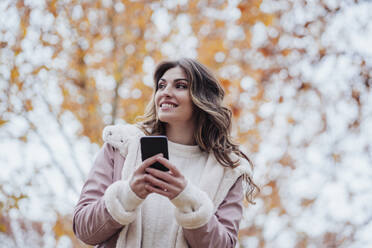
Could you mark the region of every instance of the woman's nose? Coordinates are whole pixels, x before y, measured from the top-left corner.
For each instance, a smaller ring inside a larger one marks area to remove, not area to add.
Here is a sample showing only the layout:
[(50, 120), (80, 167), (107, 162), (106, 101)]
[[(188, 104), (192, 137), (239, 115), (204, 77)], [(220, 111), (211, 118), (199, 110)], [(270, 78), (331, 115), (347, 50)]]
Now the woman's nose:
[(167, 96), (171, 96), (172, 95), (172, 91), (171, 86), (169, 83), (163, 90), (163, 92), (162, 90), (163, 95)]

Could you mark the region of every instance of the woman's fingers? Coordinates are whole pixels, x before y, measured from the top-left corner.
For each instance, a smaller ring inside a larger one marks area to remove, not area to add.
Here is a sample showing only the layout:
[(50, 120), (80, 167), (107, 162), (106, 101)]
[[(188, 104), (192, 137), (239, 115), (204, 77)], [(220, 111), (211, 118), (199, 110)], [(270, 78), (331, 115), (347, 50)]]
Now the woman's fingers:
[(171, 171), (174, 176), (179, 177), (177, 176), (182, 176), (182, 175), (176, 167), (169, 162), (169, 160), (163, 157), (157, 157), (157, 161), (164, 165), (166, 167)]
[(183, 188), (183, 182), (182, 184), (183, 176), (179, 177), (175, 177), (175, 176), (167, 172), (164, 172), (156, 169), (150, 168), (146, 168), (146, 170), (144, 170), (153, 176), (169, 184), (174, 185), (177, 187), (182, 188)]
[(179, 190), (178, 188), (170, 184), (166, 183), (166, 182), (155, 177), (149, 174), (145, 176), (145, 181), (149, 183), (149, 184), (158, 188), (162, 190), (173, 192), (178, 192)]
[[(163, 158), (163, 154), (161, 153), (147, 159), (137, 168), (132, 177), (130, 184), (134, 192), (139, 195), (144, 196), (141, 198), (145, 198), (149, 193), (157, 193), (169, 198), (172, 199), (178, 195), (186, 186), (187, 182), (184, 177), (173, 164), (170, 163), (169, 160)], [(169, 172), (165, 172), (152, 168), (148, 167), (157, 161), (162, 164), (170, 170)]]
[(157, 154), (143, 161), (143, 163), (138, 167), (139, 168), (135, 171), (139, 173), (144, 173), (145, 169), (150, 166), (157, 161), (158, 161), (158, 159), (163, 157), (163, 155), (164, 154), (160, 153), (158, 154)]
[(158, 154), (156, 155), (151, 157), (147, 159), (136, 169), (131, 178), (129, 183), (132, 190), (138, 196), (145, 199), (150, 192), (146, 190), (145, 184), (146, 186), (145, 175), (145, 169), (157, 161), (158, 158), (163, 156), (162, 154)]
[(146, 184), (145, 187), (148, 192), (155, 193), (162, 195), (171, 199), (175, 197), (172, 195), (176, 194), (170, 191), (158, 188), (155, 187), (149, 184)]
[[(157, 180), (158, 181), (151, 180), (151, 183), (157, 183), (155, 186), (169, 191), (172, 194), (166, 196), (170, 199), (172, 199), (178, 195), (183, 191), (187, 184), (187, 182), (185, 178), (184, 178), (182, 174), (178, 177), (176, 177), (172, 174), (167, 172), (165, 172), (151, 168), (147, 168), (146, 172), (150, 173), (147, 176), (152, 178), (156, 178)], [(158, 190), (156, 191), (152, 191), (154, 192), (158, 192)]]
[(141, 198), (146, 198), (146, 197), (150, 192), (147, 191), (145, 187), (146, 182), (143, 176), (138, 175), (136, 176), (134, 175), (130, 181), (129, 183), (131, 188), (134, 193)]

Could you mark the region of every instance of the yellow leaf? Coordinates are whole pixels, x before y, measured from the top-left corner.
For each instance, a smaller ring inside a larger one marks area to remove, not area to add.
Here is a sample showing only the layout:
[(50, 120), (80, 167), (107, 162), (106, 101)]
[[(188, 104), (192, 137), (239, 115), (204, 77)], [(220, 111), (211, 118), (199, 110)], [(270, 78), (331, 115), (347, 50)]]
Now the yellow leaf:
[(19, 45), (15, 45), (12, 49), (14, 51), (14, 55), (16, 56), (19, 55), (22, 50), (20, 46)]
[(27, 28), (29, 27), (25, 24), (24, 20), (23, 22), (22, 20), (20, 24), (21, 28), (20, 30), (22, 31), (22, 37), (25, 37), (27, 33)]
[(0, 126), (3, 125), (9, 121), (5, 120), (4, 120), (0, 118)]
[(17, 67), (13, 67), (13, 69), (11, 71), (11, 79), (14, 83), (18, 78), (19, 76), (19, 72)]
[(53, 228), (54, 233), (57, 241), (61, 236), (66, 235), (70, 237), (73, 237), (74, 235), (72, 229), (71, 216), (63, 216), (57, 213), (57, 219), (55, 224)]
[(62, 93), (64, 97), (65, 98), (69, 96), (70, 94), (68, 90), (64, 87), (62, 89)]
[(274, 20), (274, 16), (273, 15), (265, 14), (264, 13), (262, 20), (263, 24), (266, 26), (268, 26), (272, 24)]
[(0, 232), (4, 232), (4, 234), (7, 230), (6, 226), (2, 224), (0, 226)]
[(11, 208), (14, 208), (19, 209), (19, 201), (23, 199), (27, 198), (27, 196), (23, 194), (18, 195), (20, 196), (16, 195), (11, 195), (10, 198), (12, 199)]
[(50, 11), (54, 16), (55, 18), (57, 14), (56, 8), (57, 0), (53, 0), (47, 5), (50, 7), (48, 7)]
[(50, 70), (44, 65), (42, 66), (41, 66), (35, 69), (32, 73), (34, 75), (38, 74), (41, 69)]
[(53, 230), (57, 239), (61, 238), (60, 237), (64, 235), (64, 230), (63, 223), (60, 222), (62, 221), (57, 220), (56, 224), (54, 225)]

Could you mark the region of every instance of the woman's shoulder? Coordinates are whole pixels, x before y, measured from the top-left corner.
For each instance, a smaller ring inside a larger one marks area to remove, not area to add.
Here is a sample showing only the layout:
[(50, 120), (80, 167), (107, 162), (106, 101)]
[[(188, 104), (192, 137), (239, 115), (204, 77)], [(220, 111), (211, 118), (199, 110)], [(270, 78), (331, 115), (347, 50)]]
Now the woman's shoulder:
[(117, 124), (115, 125), (110, 125), (106, 126), (103, 130), (102, 136), (104, 142), (119, 150), (122, 155), (126, 154), (127, 152), (128, 147), (129, 143), (133, 140), (139, 140), (141, 136), (145, 136), (145, 135), (141, 129), (136, 125), (128, 124)]

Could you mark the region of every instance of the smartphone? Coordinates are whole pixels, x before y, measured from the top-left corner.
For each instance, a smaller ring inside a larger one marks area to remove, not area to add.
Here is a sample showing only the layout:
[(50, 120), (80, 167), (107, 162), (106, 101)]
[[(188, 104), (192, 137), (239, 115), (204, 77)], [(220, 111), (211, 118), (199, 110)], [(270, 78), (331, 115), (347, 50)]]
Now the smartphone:
[[(141, 149), (142, 157), (142, 161), (146, 160), (146, 159), (155, 155), (161, 153), (163, 154), (164, 158), (169, 159), (168, 152), (168, 141), (166, 136), (145, 136), (140, 138)], [(169, 169), (160, 163), (156, 162), (149, 167), (154, 168), (163, 171), (169, 171)]]

